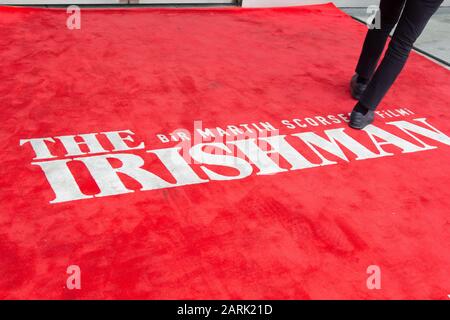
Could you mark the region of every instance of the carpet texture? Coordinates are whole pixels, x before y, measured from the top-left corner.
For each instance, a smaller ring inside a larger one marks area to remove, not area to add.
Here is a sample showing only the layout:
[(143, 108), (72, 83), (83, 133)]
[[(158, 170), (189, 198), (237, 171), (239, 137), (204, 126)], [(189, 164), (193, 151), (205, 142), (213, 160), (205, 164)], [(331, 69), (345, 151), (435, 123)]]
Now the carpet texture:
[[(450, 180), (449, 125), (450, 72), (414, 52), (401, 76), (381, 105), (374, 124), (362, 132), (347, 128), (348, 113), (354, 105), (348, 87), (367, 28), (331, 5), (269, 9), (82, 9), (80, 30), (67, 29), (65, 9), (0, 8), (0, 139), (3, 157), (0, 168), (0, 299), (133, 299), (446, 299), (450, 291)], [(204, 135), (215, 135), (214, 143), (199, 139)], [(73, 289), (70, 284), (81, 284), (81, 289)]]

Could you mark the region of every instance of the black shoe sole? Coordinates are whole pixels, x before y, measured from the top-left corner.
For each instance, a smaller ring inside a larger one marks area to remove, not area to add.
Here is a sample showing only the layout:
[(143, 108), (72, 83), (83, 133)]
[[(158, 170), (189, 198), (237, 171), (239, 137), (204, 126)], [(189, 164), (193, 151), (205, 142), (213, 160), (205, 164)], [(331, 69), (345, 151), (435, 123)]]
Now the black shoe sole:
[(372, 121), (361, 126), (357, 126), (354, 124), (350, 122), (349, 125), (351, 128), (361, 130), (365, 128), (367, 126), (373, 123), (373, 119)]
[(361, 126), (355, 126), (354, 124), (350, 123), (349, 122), (349, 127), (351, 127), (351, 128), (360, 130), (364, 128), (366, 126), (359, 127)]

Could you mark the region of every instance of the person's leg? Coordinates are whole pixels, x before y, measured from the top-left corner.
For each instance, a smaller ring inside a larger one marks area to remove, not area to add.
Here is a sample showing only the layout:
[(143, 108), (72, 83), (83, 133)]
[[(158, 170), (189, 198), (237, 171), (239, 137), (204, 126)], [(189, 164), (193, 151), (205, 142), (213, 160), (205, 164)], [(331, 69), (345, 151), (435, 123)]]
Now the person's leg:
[(360, 80), (367, 82), (372, 77), (385, 46), (390, 33), (398, 21), (406, 0), (380, 0), (380, 29), (375, 28), (368, 31), (364, 43), (360, 57), (355, 71), (358, 75)]
[(424, 29), (432, 15), (437, 11), (443, 0), (407, 0), (405, 7), (388, 49), (382, 61), (361, 97), (360, 104), (370, 110), (375, 110), (378, 105), (392, 85), (403, 68), (415, 42)]

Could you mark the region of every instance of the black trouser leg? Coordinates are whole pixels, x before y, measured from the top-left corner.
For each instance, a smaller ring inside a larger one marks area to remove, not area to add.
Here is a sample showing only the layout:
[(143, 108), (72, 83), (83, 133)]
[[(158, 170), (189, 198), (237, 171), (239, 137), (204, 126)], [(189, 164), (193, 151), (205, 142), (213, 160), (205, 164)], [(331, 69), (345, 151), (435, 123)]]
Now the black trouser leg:
[(398, 21), (406, 0), (380, 0), (380, 29), (372, 29), (368, 31), (356, 69), (356, 73), (362, 78), (369, 79), (372, 77), (385, 46), (390, 33)]
[(403, 68), (412, 49), (413, 45), (424, 29), (429, 20), (443, 2), (443, 0), (407, 0), (396, 29), (383, 60), (377, 69), (367, 88), (360, 99), (360, 103), (364, 106), (374, 111), (392, 85)]

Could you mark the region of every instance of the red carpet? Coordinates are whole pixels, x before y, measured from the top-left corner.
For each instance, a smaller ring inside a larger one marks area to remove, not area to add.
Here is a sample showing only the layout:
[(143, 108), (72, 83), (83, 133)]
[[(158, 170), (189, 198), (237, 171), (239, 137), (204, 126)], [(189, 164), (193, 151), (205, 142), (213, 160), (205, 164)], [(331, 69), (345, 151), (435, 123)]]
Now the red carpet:
[[(81, 30), (67, 30), (65, 9), (0, 8), (0, 91), (2, 156), (0, 190), (0, 298), (98, 299), (113, 298), (180, 299), (446, 299), (450, 291), (450, 153), (449, 122), (450, 80), (449, 71), (414, 53), (397, 83), (382, 104), (375, 123), (365, 131), (350, 130), (344, 120), (354, 104), (347, 87), (367, 29), (331, 5), (283, 9), (82, 9)], [(72, 264), (81, 268), (81, 290), (66, 288), (67, 269)], [(375, 265), (381, 269), (381, 289), (369, 290), (366, 284), (368, 266)], [(178, 129), (195, 140), (181, 145), (176, 141), (165, 143), (159, 138)], [(194, 130), (194, 121), (202, 121), (203, 131), (217, 135), (214, 145), (202, 146), (199, 131)], [(90, 146), (75, 144), (84, 138)], [(280, 153), (265, 154), (270, 148)], [(227, 142), (220, 137), (227, 130)]]

